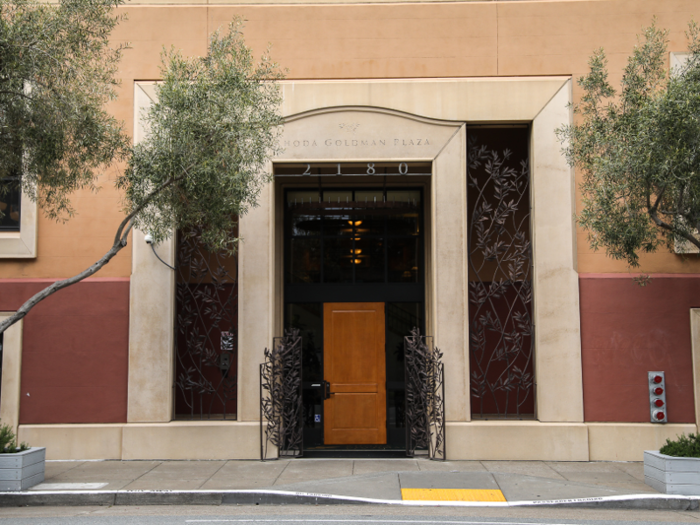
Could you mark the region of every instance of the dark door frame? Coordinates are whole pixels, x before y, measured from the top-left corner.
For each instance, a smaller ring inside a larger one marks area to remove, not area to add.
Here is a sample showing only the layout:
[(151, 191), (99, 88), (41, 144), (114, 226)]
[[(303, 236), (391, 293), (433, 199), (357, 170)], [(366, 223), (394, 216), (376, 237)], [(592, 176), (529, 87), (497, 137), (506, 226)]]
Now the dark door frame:
[[(286, 282), (286, 272), (289, 262), (289, 252), (290, 238), (288, 231), (287, 192), (307, 189), (315, 190), (320, 187), (311, 183), (295, 183), (281, 188), (282, 198), (282, 241), (283, 265), (282, 269), (283, 321), (285, 327), (289, 326), (287, 305), (302, 303), (319, 303), (321, 307), (321, 327), (325, 321), (323, 317), (323, 304), (334, 302), (374, 302), (393, 303), (420, 303), (419, 329), (424, 333), (426, 320), (426, 275), (427, 257), (425, 227), (427, 186), (430, 182), (425, 180), (408, 181), (403, 184), (380, 185), (373, 181), (369, 183), (341, 184), (335, 179), (333, 186), (323, 184), (323, 189), (329, 189), (333, 191), (352, 190), (375, 190), (381, 187), (391, 190), (419, 190), (421, 194), (421, 205), (419, 209), (419, 247), (418, 260), (422, 263), (419, 268), (419, 283), (334, 283), (290, 284)], [(308, 391), (315, 382), (305, 381), (304, 389)], [(387, 387), (387, 426), (388, 428), (389, 398)], [(323, 403), (321, 403), (321, 416), (323, 425)], [(385, 323), (389, 323), (389, 316), (385, 314)], [(385, 338), (388, 337), (388, 325), (385, 329)], [(321, 442), (323, 442), (323, 432), (321, 427)], [(321, 359), (321, 371), (325, 364)]]

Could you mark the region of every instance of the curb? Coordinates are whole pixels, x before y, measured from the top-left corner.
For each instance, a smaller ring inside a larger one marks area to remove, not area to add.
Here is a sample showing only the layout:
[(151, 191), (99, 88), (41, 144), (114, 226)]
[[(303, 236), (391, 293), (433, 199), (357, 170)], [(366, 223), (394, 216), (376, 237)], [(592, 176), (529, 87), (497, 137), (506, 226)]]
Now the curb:
[(660, 510), (698, 510), (700, 506), (700, 496), (690, 496), (655, 494), (646, 494), (550, 500), (492, 502), (388, 500), (313, 493), (267, 490), (222, 490), (218, 491), (198, 490), (185, 491), (169, 490), (118, 490), (114, 491), (40, 491), (0, 492), (0, 507), (29, 506), (100, 506), (133, 505), (286, 505), (290, 504), (315, 505), (365, 505), (370, 504), (418, 507), (540, 507)]

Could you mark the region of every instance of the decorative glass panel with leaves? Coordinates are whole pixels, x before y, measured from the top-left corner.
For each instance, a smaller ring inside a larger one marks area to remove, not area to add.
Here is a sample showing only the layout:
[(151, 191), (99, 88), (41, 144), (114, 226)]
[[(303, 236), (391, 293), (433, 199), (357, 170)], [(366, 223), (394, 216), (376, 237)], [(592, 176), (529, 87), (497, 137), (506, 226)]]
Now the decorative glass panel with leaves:
[(473, 417), (494, 418), (531, 417), (534, 413), (534, 345), (532, 311), (533, 298), (532, 281), (532, 251), (530, 229), (530, 180), (528, 155), (529, 129), (501, 128), (497, 129), (481, 129), (471, 132), (468, 147), (468, 204), (469, 306), (471, 405)]

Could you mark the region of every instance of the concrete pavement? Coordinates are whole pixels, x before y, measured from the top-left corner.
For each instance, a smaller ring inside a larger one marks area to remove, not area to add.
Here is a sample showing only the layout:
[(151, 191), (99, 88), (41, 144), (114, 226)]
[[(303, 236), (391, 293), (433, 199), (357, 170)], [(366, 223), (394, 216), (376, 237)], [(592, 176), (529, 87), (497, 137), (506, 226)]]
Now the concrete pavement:
[(272, 504), (303, 503), (320, 504), (377, 503), (398, 505), (525, 506), (542, 505), (687, 510), (697, 510), (700, 497), (669, 496), (660, 494), (644, 483), (643, 463), (609, 462), (478, 461), (432, 461), (420, 459), (285, 459), (264, 462), (252, 461), (47, 461), (45, 481), (29, 490), (21, 493), (0, 493), (0, 506), (31, 505), (226, 504)]

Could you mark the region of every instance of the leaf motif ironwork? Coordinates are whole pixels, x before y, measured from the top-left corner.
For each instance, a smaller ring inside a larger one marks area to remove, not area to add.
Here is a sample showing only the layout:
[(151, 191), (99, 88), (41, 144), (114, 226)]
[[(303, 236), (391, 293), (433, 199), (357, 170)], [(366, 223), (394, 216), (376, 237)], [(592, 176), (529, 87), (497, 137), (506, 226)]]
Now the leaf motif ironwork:
[(303, 414), (302, 391), (302, 340), (299, 329), (285, 330), (284, 336), (273, 340), (272, 349), (264, 349), (265, 360), (260, 366), (260, 414), (261, 436), (261, 460), (267, 459), (269, 443), (276, 446), (280, 456), (303, 456)]
[(236, 419), (237, 387), (237, 280), (236, 270), (231, 271), (227, 266), (235, 266), (233, 259), (224, 251), (218, 252), (206, 251), (201, 241), (201, 233), (198, 228), (178, 233), (176, 301), (177, 305), (175, 349), (176, 359), (176, 416), (194, 419), (215, 418)]
[(414, 328), (404, 339), (404, 355), (406, 390), (405, 407), (406, 429), (406, 452), (409, 457), (415, 456), (416, 450), (428, 450), (429, 458), (446, 460), (445, 441), (445, 426), (444, 403), (445, 398), (444, 365), (441, 360), (443, 353), (432, 344), (432, 337), (422, 336), (418, 328)]
[(534, 329), (532, 315), (532, 248), (530, 240), (529, 163), (525, 158), (518, 163), (511, 160), (512, 152), (506, 149), (500, 152), (471, 141), (468, 148), (468, 191), (476, 194), (468, 224), (470, 348), (472, 413), (484, 416), (508, 417), (521, 416), (524, 403), (532, 404), (534, 396), (533, 362), (534, 342)]

